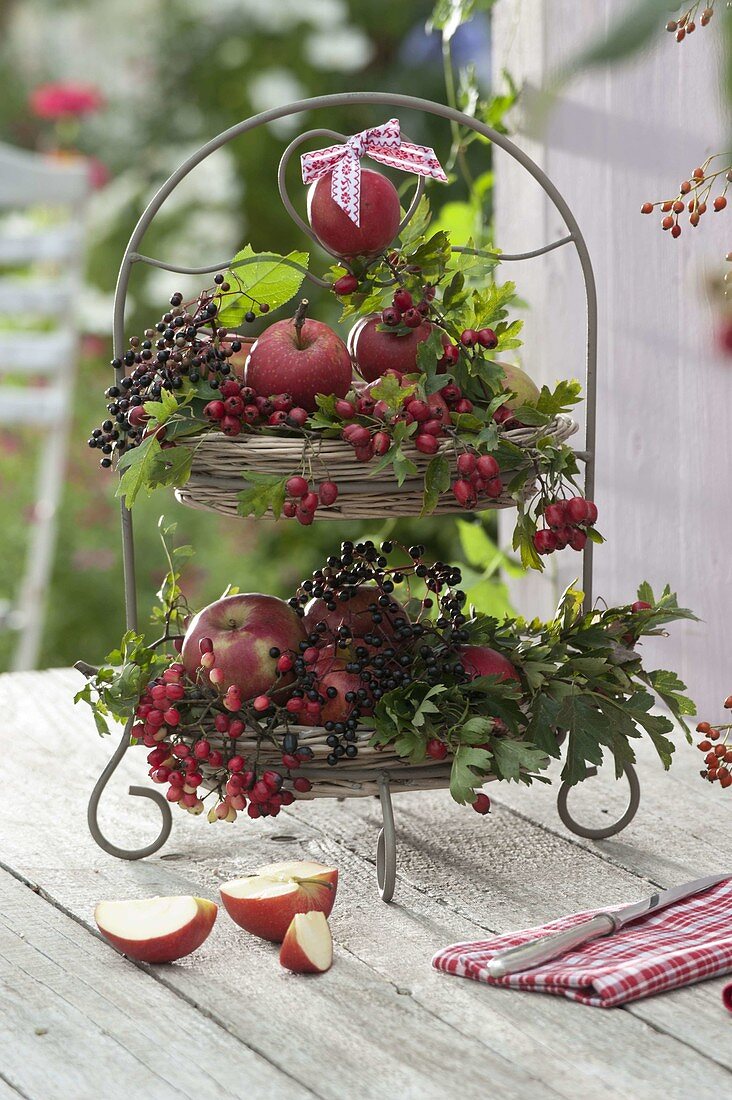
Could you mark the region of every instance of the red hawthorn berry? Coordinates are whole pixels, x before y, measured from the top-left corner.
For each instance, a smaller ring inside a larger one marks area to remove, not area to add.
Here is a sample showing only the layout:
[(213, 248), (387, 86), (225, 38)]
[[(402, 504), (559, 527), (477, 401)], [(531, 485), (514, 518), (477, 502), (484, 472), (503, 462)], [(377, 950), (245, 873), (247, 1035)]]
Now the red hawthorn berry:
[(725, 699), (723, 706), (726, 709), (732, 709), (732, 694)]
[(489, 497), (494, 498), (494, 499), (500, 496), (503, 490), (503, 484), (500, 477), (495, 477), (487, 480), (485, 487), (485, 491)]
[(259, 410), (255, 404), (249, 404), (245, 406), (243, 413), (243, 418), (246, 423), (251, 424), (256, 423), (259, 418)]
[(222, 400), (212, 400), (205, 406), (203, 411), (206, 418), (221, 421), (226, 414), (226, 408)]
[(496, 459), (491, 455), (482, 455), (477, 458), (476, 467), (478, 475), (482, 478), (487, 480), (498, 476), (500, 472), (500, 468)]
[(297, 508), (293, 500), (288, 500), (283, 503), (282, 510), (283, 515), (287, 518), (294, 518), (296, 514)]
[(358, 289), (359, 283), (357, 278), (351, 274), (346, 274), (334, 282), (333, 286), (333, 290), (337, 295), (342, 296), (349, 295), (353, 293)]
[(309, 413), (304, 408), (296, 407), (291, 409), (287, 416), (287, 422), (290, 426), (297, 427), (303, 427), (309, 417)]
[(343, 399), (338, 399), (335, 404), (335, 412), (338, 417), (345, 420), (352, 419), (355, 415), (355, 407), (350, 401)]
[(485, 793), (481, 792), (477, 794), (477, 795), (472, 805), (473, 810), (482, 815), (489, 813), (491, 808), (491, 802), (489, 797)]
[(639, 600), (632, 603), (631, 608), (631, 612), (637, 612), (645, 610), (651, 610), (652, 605), (645, 601)]
[(420, 425), (421, 433), (438, 437), (443, 436), (443, 425), (441, 420), (437, 419), (431, 419), (424, 422)]
[(538, 553), (542, 555), (554, 552), (557, 548), (557, 537), (554, 531), (546, 529), (540, 529), (534, 534), (533, 539), (534, 546)]
[(389, 436), (386, 432), (377, 432), (374, 436), (372, 441), (373, 453), (378, 456), (381, 456), (387, 453), (391, 444), (391, 440)]
[(426, 745), (426, 751), (429, 756), (436, 760), (441, 760), (445, 758), (448, 752), (446, 744), (437, 738), (430, 738)]
[(473, 329), (466, 329), (461, 333), (460, 340), (463, 345), (468, 348), (472, 348), (478, 341), (479, 337), (477, 331)]
[(269, 697), (265, 695), (258, 695), (253, 702), (253, 708), (259, 712), (263, 712), (269, 708), (271, 701)]
[(416, 449), (425, 454), (432, 455), (436, 453), (439, 447), (438, 441), (435, 436), (425, 433), (417, 435), (414, 441)]
[(330, 506), (334, 504), (338, 496), (338, 485), (333, 481), (326, 481), (320, 484), (318, 495), (321, 503), (325, 506)]
[(458, 362), (460, 353), (457, 344), (448, 343), (444, 348), (443, 354), (441, 362), (447, 365), (454, 365)]
[(489, 328), (480, 329), (477, 335), (479, 343), (488, 350), (496, 349), (498, 342), (498, 338), (493, 329)]
[(401, 288), (395, 292), (393, 299), (393, 307), (401, 313), (403, 313), (412, 308), (414, 304), (412, 295), (409, 291), (403, 288)]
[(473, 403), (468, 399), (462, 398), (455, 403), (455, 412), (459, 414), (468, 414), (473, 412)]
[(302, 498), (308, 493), (309, 489), (308, 481), (299, 474), (288, 479), (285, 485), (286, 492), (293, 498)]
[(458, 473), (464, 477), (469, 477), (475, 471), (476, 467), (477, 459), (475, 454), (466, 451), (459, 455), (457, 461), (456, 465)]
[(371, 461), (374, 455), (374, 449), (372, 441), (370, 439), (365, 445), (355, 447), (355, 456), (358, 461), (366, 463)]
[(587, 534), (583, 531), (574, 527), (570, 532), (569, 539), (569, 545), (576, 551), (582, 551), (586, 545), (587, 539)]
[(293, 788), (300, 793), (306, 793), (310, 791), (313, 785), (311, 781), (305, 777), (300, 776), (293, 781)]
[(544, 517), (549, 526), (553, 528), (559, 528), (563, 526), (568, 518), (563, 501), (557, 501), (550, 504), (545, 508)]
[(596, 504), (592, 501), (586, 499), (585, 503), (587, 511), (587, 515), (584, 522), (588, 525), (592, 526), (596, 523), (598, 516), (598, 510)]
[(642, 203), (641, 212), (644, 214), (649, 214), (653, 212), (653, 204), (649, 202)]
[(462, 479), (457, 479), (452, 486), (453, 494), (460, 505), (465, 508), (474, 508), (477, 502), (476, 494), (472, 485), (469, 481)]
[(430, 418), (430, 409), (428, 404), (420, 399), (410, 399), (406, 405), (406, 411), (417, 421), (424, 421)]
[(708, 740), (703, 740), (698, 743), (697, 747), (701, 752), (707, 753), (711, 750), (712, 746), (711, 742)]
[(724, 195), (720, 195), (715, 198), (713, 203), (713, 207), (714, 211), (718, 212), (725, 208), (727, 204), (727, 200)]
[(222, 433), (228, 436), (234, 437), (241, 433), (241, 421), (235, 417), (228, 415), (226, 415), (220, 422)]
[(238, 417), (242, 415), (245, 406), (240, 396), (236, 395), (237, 396), (230, 396), (225, 399), (224, 404), (227, 414)]
[(409, 308), (402, 315), (402, 321), (407, 327), (416, 329), (421, 326), (423, 322), (423, 318), (420, 312), (415, 308)]
[(386, 307), (381, 314), (381, 322), (390, 327), (395, 327), (401, 323), (401, 315), (399, 311), (392, 307)]

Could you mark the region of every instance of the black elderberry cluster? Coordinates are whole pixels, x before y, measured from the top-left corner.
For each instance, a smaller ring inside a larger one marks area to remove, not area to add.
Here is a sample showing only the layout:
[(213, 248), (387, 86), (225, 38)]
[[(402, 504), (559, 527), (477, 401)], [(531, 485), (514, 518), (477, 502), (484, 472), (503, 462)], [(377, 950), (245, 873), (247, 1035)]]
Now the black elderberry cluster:
[(138, 445), (145, 438), (147, 417), (143, 407), (145, 402), (159, 400), (163, 390), (175, 391), (181, 388), (186, 377), (193, 383), (203, 380), (216, 390), (232, 371), (228, 359), (241, 349), (241, 343), (224, 328), (217, 327), (216, 319), (220, 309), (220, 295), (230, 290), (230, 286), (219, 273), (215, 278), (215, 287), (201, 292), (195, 302), (184, 305), (182, 293), (176, 292), (170, 297), (170, 308), (153, 328), (146, 329), (142, 337), (134, 336), (129, 339), (130, 347), (122, 357), (112, 360), (111, 365), (117, 374), (117, 381), (105, 391), (109, 417), (93, 431), (88, 441), (88, 447), (102, 451), (101, 468), (112, 467), (113, 458)]
[[(342, 670), (358, 679), (360, 686), (344, 693), (351, 710), (341, 721), (324, 720), (330, 752), (326, 762), (334, 767), (342, 757), (352, 759), (358, 755), (357, 728), (360, 720), (370, 715), (379, 699), (394, 688), (405, 688), (418, 679), (434, 685), (449, 677), (452, 682), (464, 682), (468, 677), (455, 652), (455, 646), (468, 641), (465, 593), (455, 587), (462, 581), (460, 569), (439, 561), (429, 566), (421, 560), (426, 547), (419, 545), (399, 549), (412, 560), (396, 567), (389, 566), (389, 555), (397, 548), (392, 541), (384, 541), (378, 549), (372, 541), (342, 543), (340, 556), (330, 555), (324, 567), (316, 570), (310, 579), (303, 581), (289, 603), (302, 617), (312, 600), (321, 600), (327, 613), (348, 611), (348, 602), (362, 596), (364, 585), (374, 589), (373, 601), (367, 605), (368, 623), (355, 629), (343, 623), (334, 630), (327, 621), (319, 621), (300, 646), (300, 655), (295, 658), (294, 671), (298, 685), (291, 695), (308, 703), (325, 705), (338, 694), (333, 686), (319, 692), (319, 677), (312, 658), (313, 651), (329, 647), (348, 655)], [(414, 602), (418, 612), (410, 616), (394, 595), (396, 587), (415, 578), (423, 584), (429, 594)]]

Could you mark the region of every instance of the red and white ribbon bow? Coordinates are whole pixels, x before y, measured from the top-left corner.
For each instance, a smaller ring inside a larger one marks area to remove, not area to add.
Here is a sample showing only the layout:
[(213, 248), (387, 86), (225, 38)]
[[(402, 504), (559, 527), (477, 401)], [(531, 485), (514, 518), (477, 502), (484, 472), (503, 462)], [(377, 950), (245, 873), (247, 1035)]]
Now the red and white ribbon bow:
[(331, 197), (356, 225), (360, 225), (360, 158), (365, 156), (390, 167), (447, 182), (447, 177), (433, 149), (402, 140), (399, 119), (391, 119), (385, 123), (350, 136), (345, 143), (306, 153), (301, 156), (302, 178), (305, 185), (313, 182), (332, 171)]

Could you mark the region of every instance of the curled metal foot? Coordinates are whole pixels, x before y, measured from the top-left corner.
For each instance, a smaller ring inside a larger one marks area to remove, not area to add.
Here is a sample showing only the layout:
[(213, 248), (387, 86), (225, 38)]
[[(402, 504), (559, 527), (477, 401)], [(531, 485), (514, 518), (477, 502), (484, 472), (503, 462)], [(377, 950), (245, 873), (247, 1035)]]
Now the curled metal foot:
[(172, 816), (170, 807), (167, 801), (159, 792), (147, 787), (133, 786), (129, 788), (129, 795), (147, 798), (155, 802), (161, 810), (162, 824), (157, 838), (147, 846), (137, 849), (124, 849), (108, 841), (101, 831), (98, 820), (98, 808), (101, 797), (108, 782), (128, 748), (130, 743), (130, 733), (132, 722), (128, 721), (119, 744), (96, 783), (89, 800), (87, 818), (90, 832), (96, 843), (107, 853), (121, 859), (132, 860), (140, 859), (152, 854), (161, 848), (166, 842), (170, 834), (172, 825)]
[(390, 793), (389, 781), (386, 775), (381, 775), (378, 779), (379, 795), (383, 819), (383, 826), (378, 835), (376, 866), (378, 884), (382, 900), (389, 903), (393, 897), (396, 875), (396, 841), (393, 810)]
[[(569, 811), (567, 803), (569, 793), (571, 786), (565, 782), (560, 788), (557, 799), (557, 808), (560, 819), (569, 830), (577, 835), (590, 839), (596, 840), (608, 838), (622, 831), (633, 819), (638, 809), (640, 801), (640, 787), (637, 774), (632, 765), (626, 764), (624, 768), (625, 775), (629, 783), (630, 795), (629, 804), (621, 817), (613, 823), (605, 827), (596, 829), (585, 827), (574, 820)], [(591, 777), (597, 774), (597, 768), (587, 768), (586, 777)]]

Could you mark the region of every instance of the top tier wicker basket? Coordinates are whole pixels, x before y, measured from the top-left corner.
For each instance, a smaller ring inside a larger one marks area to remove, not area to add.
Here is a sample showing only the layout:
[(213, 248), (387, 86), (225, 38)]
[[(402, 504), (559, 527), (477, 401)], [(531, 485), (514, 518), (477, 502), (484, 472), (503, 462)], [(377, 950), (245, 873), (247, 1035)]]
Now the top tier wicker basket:
[[(422, 512), (424, 475), (430, 459), (408, 443), (403, 449), (418, 471), (399, 487), (393, 477), (373, 476), (369, 465), (356, 461), (350, 444), (336, 439), (323, 439), (311, 444), (298, 439), (256, 435), (228, 438), (217, 431), (207, 435), (187, 442), (194, 452), (190, 480), (175, 493), (179, 501), (193, 508), (237, 516), (238, 495), (246, 486), (247, 471), (286, 477), (304, 466), (316, 480), (332, 477), (339, 483), (339, 496), (334, 506), (317, 509), (316, 518), (357, 520), (386, 516), (419, 516)], [(541, 428), (521, 428), (503, 432), (502, 439), (522, 447), (530, 446), (541, 436), (560, 444), (577, 431), (578, 425), (569, 417), (560, 416)], [(441, 494), (434, 513), (445, 514), (464, 513), (464, 509), (448, 494)], [(515, 500), (504, 490), (501, 495), (480, 505), (486, 508), (515, 507)], [(535, 486), (533, 478), (524, 483), (523, 496), (532, 496)], [(507, 486), (518, 469), (502, 471), (503, 484)], [(449, 443), (444, 443), (441, 450), (450, 456)], [(264, 518), (273, 518), (269, 511)]]

